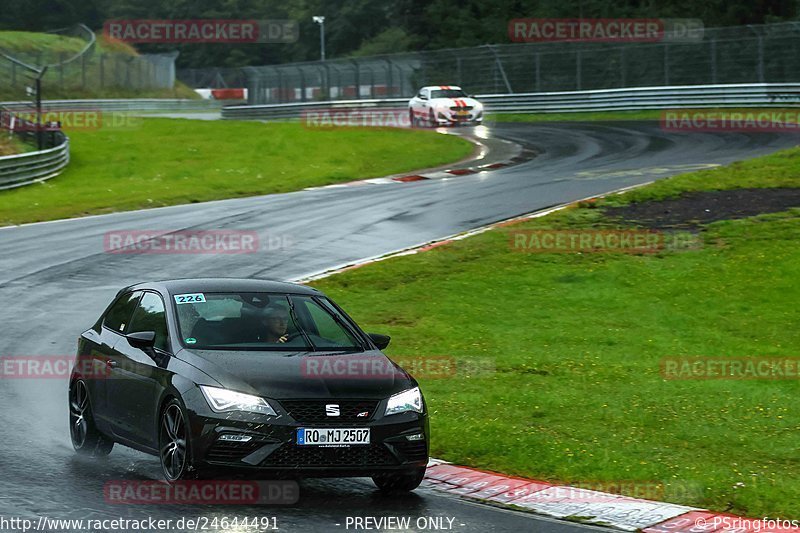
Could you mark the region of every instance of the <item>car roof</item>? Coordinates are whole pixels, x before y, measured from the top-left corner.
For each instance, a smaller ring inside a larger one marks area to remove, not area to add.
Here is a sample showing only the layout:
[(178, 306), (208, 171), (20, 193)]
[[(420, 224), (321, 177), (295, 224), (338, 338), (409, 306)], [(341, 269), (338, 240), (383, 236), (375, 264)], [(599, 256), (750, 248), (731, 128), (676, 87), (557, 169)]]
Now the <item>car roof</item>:
[(279, 281), (244, 278), (187, 278), (138, 283), (122, 289), (120, 292), (131, 290), (152, 289), (161, 290), (170, 294), (175, 294), (201, 292), (270, 292), (315, 295), (322, 294), (317, 290), (303, 285)]
[(440, 89), (458, 90), (462, 90), (460, 86), (452, 85), (438, 85), (434, 86), (425, 86), (420, 89), (420, 90), (425, 89), (442, 90)]

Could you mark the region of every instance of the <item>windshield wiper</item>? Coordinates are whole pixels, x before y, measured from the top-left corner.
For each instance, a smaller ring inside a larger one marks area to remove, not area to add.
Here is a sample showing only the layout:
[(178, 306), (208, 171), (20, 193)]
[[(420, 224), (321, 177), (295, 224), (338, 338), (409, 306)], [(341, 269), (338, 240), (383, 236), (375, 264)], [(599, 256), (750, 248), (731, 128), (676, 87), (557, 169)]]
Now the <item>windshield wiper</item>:
[(287, 295), (287, 299), (289, 306), (290, 314), (299, 332), (300, 332), (307, 343), (311, 347), (311, 351), (317, 351), (317, 348), (311, 340), (309, 336), (302, 327), (299, 321), (295, 312), (295, 308), (291, 296)]

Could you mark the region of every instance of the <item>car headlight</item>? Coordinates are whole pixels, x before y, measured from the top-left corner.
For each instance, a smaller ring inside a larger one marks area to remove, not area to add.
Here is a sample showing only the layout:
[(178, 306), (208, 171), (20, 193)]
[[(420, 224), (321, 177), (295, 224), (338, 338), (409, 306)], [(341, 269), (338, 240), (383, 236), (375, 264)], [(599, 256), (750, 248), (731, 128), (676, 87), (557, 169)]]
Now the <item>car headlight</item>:
[(234, 411), (243, 411), (263, 414), (277, 416), (277, 414), (264, 398), (220, 388), (201, 385), (200, 388), (208, 403), (212, 410), (219, 413)]
[(412, 411), (422, 413), (424, 408), (422, 396), (420, 389), (416, 387), (391, 396), (389, 399), (385, 413), (386, 416), (403, 412)]

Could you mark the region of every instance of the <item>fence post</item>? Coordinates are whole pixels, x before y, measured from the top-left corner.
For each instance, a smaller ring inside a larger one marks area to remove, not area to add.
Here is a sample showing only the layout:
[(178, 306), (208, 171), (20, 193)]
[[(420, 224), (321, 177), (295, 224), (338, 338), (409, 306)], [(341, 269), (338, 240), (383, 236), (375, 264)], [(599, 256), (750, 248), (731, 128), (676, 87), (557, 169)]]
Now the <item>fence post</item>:
[(60, 87), (63, 91), (64, 87), (64, 52), (60, 52), (59, 55), (59, 75)]
[(104, 63), (104, 59), (105, 55), (101, 52), (99, 55), (99, 79), (100, 87), (103, 88), (105, 83), (104, 76), (105, 78)]
[(626, 87), (626, 60), (625, 47), (621, 45), (620, 50), (620, 69), (621, 87)]
[(580, 49), (576, 49), (576, 90), (581, 91), (581, 83), (582, 57)]
[(386, 59), (388, 67), (387, 88), (385, 97), (391, 97), (392, 92), (393, 80), (393, 65), (390, 59)]
[(81, 57), (81, 85), (82, 89), (86, 89), (86, 72), (87, 64), (86, 58), (87, 60), (87, 56), (88, 55), (84, 54)]
[(716, 39), (712, 38), (710, 42), (710, 51), (711, 73), (711, 80), (712, 84), (717, 84), (717, 54)]
[(664, 43), (664, 55), (663, 59), (664, 65), (663, 64), (664, 72), (664, 85), (667, 86), (669, 85), (669, 49), (668, 44)]
[(764, 58), (764, 46), (763, 37), (760, 33), (757, 38), (758, 42), (758, 77), (759, 83), (765, 83)]
[(540, 54), (538, 51), (535, 55), (535, 74), (536, 92), (541, 92), (541, 82), (540, 69), (541, 59)]

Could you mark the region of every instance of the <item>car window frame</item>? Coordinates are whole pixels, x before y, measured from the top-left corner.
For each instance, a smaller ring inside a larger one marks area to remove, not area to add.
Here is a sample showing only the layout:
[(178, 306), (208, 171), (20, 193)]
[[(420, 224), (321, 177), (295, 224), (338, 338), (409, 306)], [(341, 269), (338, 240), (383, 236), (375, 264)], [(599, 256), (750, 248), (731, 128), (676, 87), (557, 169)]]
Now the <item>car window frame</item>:
[(134, 294), (140, 293), (127, 320), (126, 324), (129, 324), (136, 309), (145, 291), (141, 289), (137, 289), (122, 293), (115, 299), (102, 316), (102, 328), (121, 336), (126, 336), (126, 332), (121, 332), (107, 325), (106, 323), (108, 315), (111, 311), (122, 299)]
[(373, 347), (373, 343), (366, 333), (358, 326), (355, 320), (350, 317), (347, 313), (332, 300), (326, 296), (315, 296), (317, 295), (311, 297), (318, 302), (323, 308), (329, 307), (328, 312), (332, 311), (339, 314), (340, 317), (346, 326), (351, 330), (351, 334), (355, 335), (362, 344), (362, 349)]
[(167, 306), (163, 296), (160, 292), (150, 289), (141, 290), (142, 294), (136, 304), (130, 318), (132, 325), (133, 323), (133, 318), (137, 309), (138, 309), (145, 294), (148, 293), (156, 295), (161, 300), (164, 310), (164, 320), (166, 327), (166, 333), (167, 349), (166, 351), (155, 346), (152, 348), (158, 353), (164, 355), (171, 355), (175, 352), (172, 348), (170, 325), (168, 315)]
[[(353, 319), (348, 316), (336, 303), (326, 296), (313, 294), (272, 292), (266, 292), (266, 294), (273, 295), (278, 295), (283, 298), (290, 299), (294, 297), (307, 297), (316, 301), (322, 308), (331, 313), (331, 309), (325, 309), (329, 307), (339, 314), (341, 319), (349, 333), (354, 336), (361, 345), (359, 348), (363, 351), (370, 349), (375, 349), (374, 343), (369, 338), (358, 326)], [(195, 350), (199, 350), (195, 345), (187, 344), (184, 341), (178, 316), (177, 304), (174, 299), (174, 295), (170, 292), (167, 297), (171, 303), (171, 311), (175, 319), (175, 333), (177, 342), (180, 349)], [(286, 351), (279, 347), (275, 349), (252, 350), (239, 348), (242, 351), (257, 351), (274, 352)], [(213, 291), (208, 294), (240, 294), (240, 291), (232, 291)], [(225, 348), (199, 348), (202, 350), (225, 350)], [(291, 304), (295, 304), (294, 299)]]

